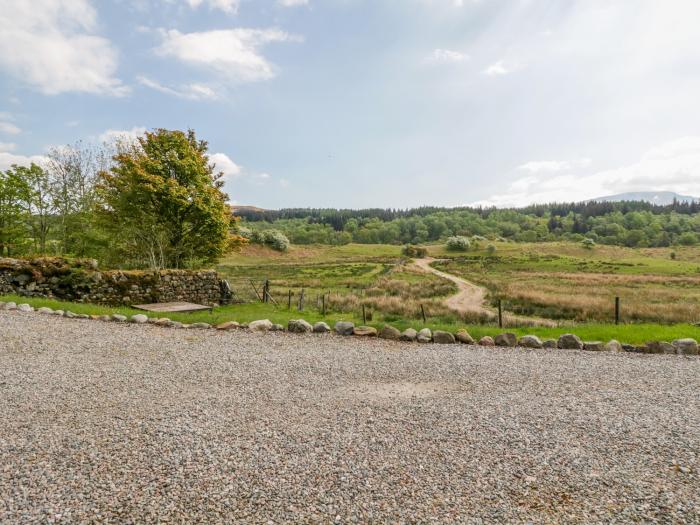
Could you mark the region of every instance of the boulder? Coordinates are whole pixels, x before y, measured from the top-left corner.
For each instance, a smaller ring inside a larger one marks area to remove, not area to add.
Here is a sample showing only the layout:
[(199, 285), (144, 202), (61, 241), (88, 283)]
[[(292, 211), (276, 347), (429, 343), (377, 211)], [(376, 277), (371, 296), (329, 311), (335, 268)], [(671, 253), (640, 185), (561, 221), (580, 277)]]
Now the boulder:
[(623, 350), (622, 345), (616, 340), (612, 339), (605, 345), (605, 349), (606, 351), (615, 352), (622, 352)]
[(228, 321), (219, 324), (214, 327), (218, 330), (229, 330), (239, 328), (239, 323), (235, 321)]
[(621, 347), (624, 352), (635, 352), (636, 348), (634, 345), (626, 344), (621, 344)]
[(428, 328), (422, 328), (418, 333), (416, 339), (419, 343), (430, 343), (432, 340), (432, 333), (430, 329)]
[(273, 323), (267, 319), (262, 320), (257, 320), (249, 323), (248, 327), (250, 331), (255, 332), (266, 332), (271, 330)]
[(147, 323), (152, 324), (156, 324), (158, 320), (158, 318), (154, 317), (149, 317), (148, 316)]
[(545, 339), (542, 344), (544, 349), (556, 349), (558, 348), (558, 344), (556, 340), (552, 339)]
[(121, 314), (113, 314), (111, 317), (112, 320), (116, 322), (123, 322), (127, 321), (127, 317)]
[(526, 335), (521, 337), (518, 342), (518, 346), (529, 348), (533, 348), (538, 349), (543, 348), (543, 344), (539, 337), (532, 335)]
[(170, 321), (168, 325), (169, 327), (174, 328), (185, 328), (185, 326), (183, 323), (176, 321)]
[(297, 320), (289, 320), (287, 328), (289, 332), (294, 333), (311, 333), (313, 330), (313, 326), (304, 319), (299, 319)]
[(90, 316), (87, 314), (78, 314), (77, 313), (76, 318), (81, 319), (90, 319)]
[(408, 328), (401, 333), (400, 338), (401, 341), (412, 342), (416, 341), (417, 336), (417, 332), (416, 330), (412, 328)]
[(24, 303), (23, 304), (19, 304), (17, 307), (17, 310), (23, 312), (32, 312), (35, 310), (34, 309), (31, 305)]
[(449, 332), (437, 330), (433, 334), (433, 342), (439, 344), (455, 344), (456, 340), (453, 334)]
[(584, 342), (584, 350), (591, 351), (604, 351), (605, 349), (605, 344), (602, 342), (598, 341), (594, 341), (592, 342)]
[(132, 323), (143, 324), (148, 322), (148, 318), (146, 315), (142, 314), (136, 314), (131, 317), (130, 320)]
[(189, 327), (189, 328), (194, 329), (207, 329), (211, 328), (211, 325), (207, 323), (203, 322), (199, 322), (195, 323), (192, 323)]
[(342, 321), (338, 321), (340, 322), (336, 322), (334, 329), (335, 329), (336, 333), (340, 335), (347, 336), (353, 335), (353, 331), (355, 326), (354, 323), (350, 322)]
[(517, 336), (512, 333), (501, 333), (503, 334), (498, 334), (494, 340), (496, 346), (505, 347), (515, 347), (517, 343)]
[(378, 334), (376, 328), (368, 326), (358, 326), (360, 327), (355, 327), (353, 331), (353, 335), (357, 336), (366, 337), (376, 337)]
[(76, 318), (77, 316), (78, 315), (73, 312), (69, 311), (65, 311), (63, 315), (64, 317), (69, 318)]
[(471, 335), (465, 329), (461, 329), (456, 332), (455, 337), (456, 341), (461, 342), (459, 343), (467, 344), (471, 345), (475, 343), (475, 342)]
[(46, 307), (42, 307), (37, 310), (37, 312), (43, 314), (52, 314), (53, 312), (54, 311), (50, 308)]
[(579, 337), (573, 334), (564, 334), (559, 337), (558, 342), (558, 349), (577, 349), (579, 350), (583, 349), (583, 343)]
[(157, 319), (156, 324), (158, 326), (164, 326), (168, 327), (171, 325), (172, 321), (168, 318), (164, 318), (166, 317)]
[(284, 326), (280, 324), (273, 324), (271, 331), (284, 331)]
[(665, 341), (650, 341), (645, 344), (647, 351), (646, 353), (659, 354), (676, 354), (676, 350), (674, 346), (670, 343)]
[(313, 325), (313, 332), (316, 333), (329, 333), (331, 330), (330, 326), (326, 323), (322, 321), (319, 321)]
[(379, 337), (383, 339), (392, 340), (399, 340), (401, 337), (401, 332), (396, 328), (392, 326), (388, 325), (384, 325), (384, 326), (379, 332)]
[(53, 311), (53, 315), (59, 316), (63, 316), (64, 312), (63, 310), (58, 309)]
[(698, 344), (696, 340), (689, 338), (679, 339), (673, 341), (673, 345), (678, 355), (698, 355)]
[(489, 347), (493, 347), (495, 346), (495, 342), (493, 338), (489, 336), (484, 336), (477, 342), (481, 346)]
[(98, 318), (99, 320), (104, 321), (112, 321), (111, 316), (104, 314), (106, 315), (100, 315)]
[(6, 310), (16, 310), (17, 308), (17, 306), (15, 302), (10, 301), (3, 304), (3, 309)]

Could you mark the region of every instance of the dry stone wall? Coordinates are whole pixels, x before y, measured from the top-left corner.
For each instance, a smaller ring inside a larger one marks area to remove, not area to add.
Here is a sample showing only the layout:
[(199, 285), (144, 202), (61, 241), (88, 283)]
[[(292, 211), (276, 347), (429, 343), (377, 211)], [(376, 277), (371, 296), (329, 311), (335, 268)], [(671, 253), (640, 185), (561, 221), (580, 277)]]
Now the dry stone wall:
[(214, 270), (195, 271), (181, 270), (147, 271), (100, 271), (95, 260), (70, 260), (62, 258), (41, 258), (29, 260), (0, 258), (0, 294), (17, 294), (30, 297), (44, 297), (64, 300), (111, 305), (128, 305), (159, 302), (185, 301), (208, 305), (219, 304), (227, 298), (222, 296), (226, 288)]

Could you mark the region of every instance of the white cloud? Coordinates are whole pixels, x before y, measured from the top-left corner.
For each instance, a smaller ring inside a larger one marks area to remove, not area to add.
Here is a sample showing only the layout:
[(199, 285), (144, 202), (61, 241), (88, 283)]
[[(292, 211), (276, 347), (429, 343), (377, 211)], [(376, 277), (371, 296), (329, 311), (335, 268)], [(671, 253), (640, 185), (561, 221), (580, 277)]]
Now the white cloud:
[(227, 30), (218, 30), (189, 33), (182, 33), (176, 30), (170, 30), (163, 33), (163, 43), (155, 50), (159, 55), (173, 57), (185, 63), (209, 69), (230, 83), (252, 82), (270, 79), (275, 76), (274, 66), (260, 53), (260, 48), (269, 43), (288, 41), (297, 39), (284, 32), (276, 29), (259, 30), (255, 29), (238, 28)]
[(0, 152), (10, 152), (15, 150), (16, 148), (16, 143), (0, 142)]
[(568, 173), (555, 175), (541, 170), (525, 177), (520, 178), (511, 183), (505, 191), (474, 204), (490, 206), (519, 206), (535, 203), (579, 201), (619, 193), (639, 191), (671, 191), (700, 197), (700, 136), (690, 136), (667, 142), (646, 152), (638, 161), (630, 165), (586, 175)]
[(118, 60), (118, 53), (109, 40), (94, 34), (97, 26), (97, 13), (88, 0), (35, 0), (31, 1), (0, 0), (0, 69), (43, 93), (52, 95), (67, 92), (79, 92), (117, 96), (125, 95), (129, 90), (115, 76)]
[(293, 7), (307, 5), (309, 4), (309, 0), (278, 0), (278, 4), (279, 4), (285, 7)]
[(531, 173), (548, 172), (558, 172), (587, 167), (592, 161), (586, 157), (572, 161), (531, 161), (518, 166), (518, 170), (527, 171)]
[(488, 66), (484, 71), (484, 74), (491, 76), (500, 76), (507, 75), (515, 71), (517, 69), (511, 66), (507, 67), (503, 60), (500, 60)]
[(160, 92), (180, 98), (192, 100), (200, 100), (207, 99), (212, 100), (217, 98), (218, 96), (214, 89), (208, 85), (201, 83), (193, 83), (181, 86), (178, 89), (165, 86), (156, 81), (140, 75), (137, 80), (140, 84)]
[(207, 5), (211, 10), (218, 9), (227, 13), (235, 13), (238, 11), (240, 0), (187, 0), (188, 5), (193, 8), (197, 8), (201, 5)]
[(19, 166), (29, 166), (32, 162), (39, 165), (46, 165), (48, 159), (46, 157), (39, 155), (30, 156), (18, 155), (7, 152), (0, 151), (0, 172), (8, 169), (15, 164)]
[(128, 130), (121, 130), (109, 129), (99, 135), (98, 140), (101, 142), (109, 143), (114, 142), (122, 142), (126, 141), (131, 142), (135, 142), (137, 138), (143, 136), (146, 131), (145, 127), (136, 126)]
[(16, 135), (21, 133), (21, 129), (13, 123), (5, 121), (0, 121), (0, 133), (5, 134)]
[(223, 172), (226, 179), (232, 179), (242, 175), (242, 168), (233, 161), (230, 157), (223, 153), (215, 153), (209, 156), (210, 160), (215, 166), (215, 170)]
[(457, 51), (446, 49), (435, 49), (428, 58), (428, 61), (432, 62), (449, 63), (463, 62), (469, 58), (466, 54)]

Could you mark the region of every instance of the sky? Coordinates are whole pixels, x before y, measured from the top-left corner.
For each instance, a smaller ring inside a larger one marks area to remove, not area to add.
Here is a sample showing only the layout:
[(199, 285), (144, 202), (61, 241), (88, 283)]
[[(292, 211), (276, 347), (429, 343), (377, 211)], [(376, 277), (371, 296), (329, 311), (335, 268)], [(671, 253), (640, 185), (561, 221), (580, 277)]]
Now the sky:
[(537, 202), (575, 201), (627, 191), (669, 190), (700, 197), (700, 1), (691, 0), (0, 0), (0, 168), (37, 161), (53, 146), (137, 135), (154, 128), (192, 129), (209, 143), (211, 159), (224, 174), (231, 203), (266, 207), (392, 207), (483, 205), (516, 206)]

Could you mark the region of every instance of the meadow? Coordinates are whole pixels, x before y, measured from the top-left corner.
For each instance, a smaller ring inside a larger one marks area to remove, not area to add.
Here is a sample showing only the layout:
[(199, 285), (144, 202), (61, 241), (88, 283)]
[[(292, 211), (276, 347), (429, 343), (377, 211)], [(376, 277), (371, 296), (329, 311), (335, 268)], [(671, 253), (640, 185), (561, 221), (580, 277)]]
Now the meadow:
[[(495, 252), (479, 245), (464, 253), (449, 252), (441, 245), (428, 246), (429, 256), (434, 257), (433, 267), (468, 280), (487, 289), (486, 306), (494, 310), (499, 298), (504, 308), (505, 328), (519, 335), (530, 333), (546, 338), (573, 331), (588, 340), (608, 340), (614, 338), (633, 344), (684, 337), (700, 338), (700, 327), (695, 325), (700, 319), (700, 247), (642, 249), (604, 246), (587, 249), (576, 243), (526, 243), (494, 242)], [(350, 244), (342, 246), (292, 246), (285, 254), (257, 245), (249, 245), (221, 260), (216, 269), (233, 286), (236, 302), (207, 312), (170, 315), (172, 319), (186, 323), (203, 322), (214, 324), (229, 320), (244, 322), (265, 318), (284, 324), (289, 320), (302, 317), (312, 322), (323, 320), (331, 324), (341, 319), (378, 327), (388, 322), (400, 329), (409, 327), (454, 330), (465, 326), (474, 337), (500, 333), (495, 314), (487, 317), (452, 311), (443, 301), (458, 291), (454, 283), (414, 267), (411, 260), (403, 257), (399, 246)], [(77, 313), (99, 314), (117, 312), (132, 316), (137, 310), (8, 296), (0, 299), (71, 310)], [(614, 299), (621, 297), (621, 325), (614, 325)], [(271, 302), (261, 303), (262, 286), (268, 279)], [(554, 320), (557, 326), (538, 326), (537, 319)], [(533, 323), (512, 322), (516, 315), (526, 319), (531, 316)], [(299, 301), (303, 290), (304, 300), (301, 312)]]

